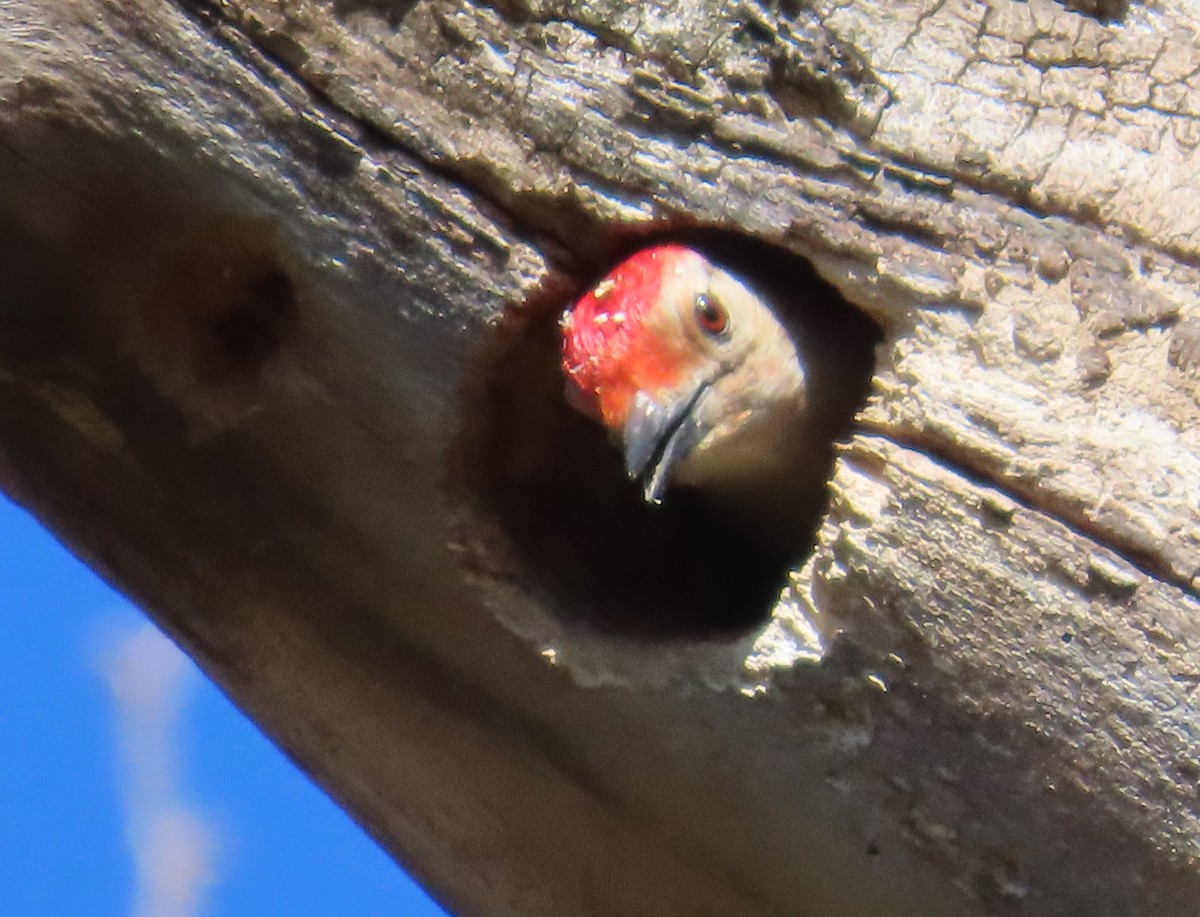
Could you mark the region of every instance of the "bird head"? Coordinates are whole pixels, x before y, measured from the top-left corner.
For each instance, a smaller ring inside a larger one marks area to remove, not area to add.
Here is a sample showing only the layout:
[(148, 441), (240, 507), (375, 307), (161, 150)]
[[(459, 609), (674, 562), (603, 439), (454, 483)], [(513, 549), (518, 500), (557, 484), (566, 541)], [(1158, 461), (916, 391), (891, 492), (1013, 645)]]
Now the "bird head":
[(627, 475), (641, 483), (646, 502), (660, 503), (667, 485), (673, 481), (702, 486), (708, 481), (745, 474), (770, 456), (772, 439), (785, 434), (776, 425), (785, 415), (798, 416), (804, 409), (805, 378), (793, 341), (764, 302), (743, 283), (693, 250), (677, 245), (662, 245), (642, 250), (619, 265), (561, 317), (562, 363), (569, 402), (601, 423), (623, 450)]

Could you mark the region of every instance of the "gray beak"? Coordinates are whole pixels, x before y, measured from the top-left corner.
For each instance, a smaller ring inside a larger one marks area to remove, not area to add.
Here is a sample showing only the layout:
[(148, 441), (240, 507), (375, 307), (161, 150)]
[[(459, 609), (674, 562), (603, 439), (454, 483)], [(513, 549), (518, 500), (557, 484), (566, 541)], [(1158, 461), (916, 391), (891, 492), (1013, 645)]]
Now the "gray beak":
[(644, 500), (651, 504), (660, 504), (673, 471), (704, 438), (712, 427), (697, 417), (695, 408), (711, 384), (711, 380), (698, 378), (676, 398), (669, 402), (656, 401), (644, 392), (637, 393), (624, 427), (625, 470), (631, 479), (642, 483)]

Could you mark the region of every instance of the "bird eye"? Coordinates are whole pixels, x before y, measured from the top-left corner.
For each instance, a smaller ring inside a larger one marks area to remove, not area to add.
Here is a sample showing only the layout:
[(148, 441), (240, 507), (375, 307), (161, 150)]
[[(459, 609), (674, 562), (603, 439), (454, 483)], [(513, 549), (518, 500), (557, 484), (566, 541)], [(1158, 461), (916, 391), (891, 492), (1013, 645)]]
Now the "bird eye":
[(701, 328), (710, 335), (717, 336), (723, 335), (727, 331), (729, 323), (729, 315), (724, 306), (719, 302), (701, 294), (696, 297), (695, 304), (695, 313), (697, 321)]

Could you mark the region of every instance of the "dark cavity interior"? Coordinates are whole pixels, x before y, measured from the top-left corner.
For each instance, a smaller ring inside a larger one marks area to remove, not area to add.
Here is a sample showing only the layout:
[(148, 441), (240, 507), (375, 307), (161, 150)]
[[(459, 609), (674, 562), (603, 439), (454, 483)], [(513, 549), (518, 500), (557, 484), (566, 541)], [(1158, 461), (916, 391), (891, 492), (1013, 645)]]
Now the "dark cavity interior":
[(817, 276), (808, 261), (772, 247), (723, 234), (698, 232), (640, 241), (580, 275), (591, 284), (639, 246), (675, 240), (696, 248), (762, 293), (792, 332), (806, 365), (811, 406), (811, 455), (752, 513), (731, 513), (706, 502), (703, 494), (674, 486), (660, 507), (645, 504), (638, 484), (625, 478), (621, 453), (599, 425), (567, 405), (559, 362), (558, 314), (588, 288), (564, 283), (508, 313), (474, 369), (468, 385), (464, 422), (454, 461), (457, 490), (467, 509), (461, 534), (467, 564), (483, 575), (512, 581), (579, 626), (652, 639), (702, 639), (740, 633), (766, 621), (790, 570), (806, 559), (825, 511), (836, 441), (846, 437), (869, 389), (879, 328)]

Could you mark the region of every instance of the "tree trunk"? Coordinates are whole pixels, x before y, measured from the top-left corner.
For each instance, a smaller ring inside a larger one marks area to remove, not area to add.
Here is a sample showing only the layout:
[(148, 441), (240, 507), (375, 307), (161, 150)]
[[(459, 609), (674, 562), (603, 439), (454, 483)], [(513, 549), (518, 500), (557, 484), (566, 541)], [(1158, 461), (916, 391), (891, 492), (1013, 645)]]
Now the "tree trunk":
[[(442, 0), (6, 0), (0, 17), (0, 484), (152, 616), (252, 718), (453, 911), (465, 915), (1187, 915), (1200, 913), (1200, 701), (1200, 309), (1200, 24), (1187, 3), (897, 1), (644, 4)], [(838, 453), (813, 549), (753, 576), (702, 514), (663, 534), (603, 474), (614, 456), (560, 401), (551, 342), (555, 311), (641, 238), (691, 238), (777, 289), (799, 325), (817, 311), (841, 322), (834, 356), (871, 360), (870, 391)]]

